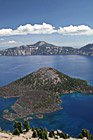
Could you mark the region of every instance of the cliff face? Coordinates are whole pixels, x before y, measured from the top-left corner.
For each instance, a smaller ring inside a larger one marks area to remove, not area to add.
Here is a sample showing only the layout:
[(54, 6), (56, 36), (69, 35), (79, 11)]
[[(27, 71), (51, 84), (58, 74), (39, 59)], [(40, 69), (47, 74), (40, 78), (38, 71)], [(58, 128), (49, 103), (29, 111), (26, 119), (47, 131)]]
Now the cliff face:
[(11, 48), (3, 50), (0, 50), (0, 55), (3, 56), (14, 56), (29, 55), (39, 55), (46, 54), (44, 55), (51, 54), (76, 54), (91, 55), (92, 57), (93, 53), (93, 44), (89, 44), (79, 49), (75, 49), (71, 47), (61, 47), (50, 44), (47, 43), (43, 41), (41, 41), (37, 42), (38, 43), (32, 45), (28, 45), (24, 46), (24, 45), (19, 47)]
[[(56, 69), (45, 67), (46, 68), (42, 68), (37, 71), (30, 74), (20, 79), (13, 82), (6, 86), (0, 88), (0, 96), (3, 97), (9, 98), (10, 97), (20, 97), (20, 99), (18, 99), (12, 107), (12, 109), (18, 114), (10, 113), (8, 112), (7, 114), (3, 116), (4, 118), (9, 120), (13, 120), (17, 118), (23, 118), (29, 115), (33, 115), (33, 112), (37, 114), (41, 113), (48, 113), (61, 109), (59, 104), (62, 102), (60, 98), (60, 95), (68, 93), (73, 93), (77, 91), (83, 93), (93, 93), (93, 87), (92, 87), (89, 85), (88, 85), (87, 81), (82, 80), (78, 79), (72, 78), (56, 70)], [(39, 116), (37, 115), (37, 117), (42, 117), (44, 116)]]

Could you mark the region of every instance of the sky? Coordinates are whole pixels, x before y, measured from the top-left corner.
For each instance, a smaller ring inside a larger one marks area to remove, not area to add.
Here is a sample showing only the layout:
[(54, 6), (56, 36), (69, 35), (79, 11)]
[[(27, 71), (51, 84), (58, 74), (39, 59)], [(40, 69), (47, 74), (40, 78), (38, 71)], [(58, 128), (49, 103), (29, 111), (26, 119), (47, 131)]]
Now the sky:
[(37, 42), (38, 41), (46, 41), (46, 42), (60, 46), (71, 46), (75, 48), (79, 48), (87, 44), (92, 43), (93, 43), (93, 0), (0, 0), (0, 49), (4, 49), (22, 45), (33, 44)]

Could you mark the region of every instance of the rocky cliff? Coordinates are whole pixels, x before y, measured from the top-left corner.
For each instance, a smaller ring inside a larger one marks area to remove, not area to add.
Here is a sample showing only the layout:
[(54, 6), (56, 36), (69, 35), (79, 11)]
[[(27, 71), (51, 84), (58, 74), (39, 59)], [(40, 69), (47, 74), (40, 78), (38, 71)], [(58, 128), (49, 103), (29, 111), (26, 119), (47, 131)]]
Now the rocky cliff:
[(52, 44), (47, 43), (43, 41), (40, 41), (36, 43), (31, 45), (26, 45), (24, 46), (23, 44), (23, 46), (11, 48), (3, 50), (0, 50), (0, 55), (3, 56), (17, 56), (26, 55), (24, 56), (31, 55), (45, 55), (60, 54), (78, 54), (85, 55), (89, 55), (93, 56), (93, 44), (89, 44), (79, 49), (77, 49), (70, 47), (62, 47), (56, 46)]

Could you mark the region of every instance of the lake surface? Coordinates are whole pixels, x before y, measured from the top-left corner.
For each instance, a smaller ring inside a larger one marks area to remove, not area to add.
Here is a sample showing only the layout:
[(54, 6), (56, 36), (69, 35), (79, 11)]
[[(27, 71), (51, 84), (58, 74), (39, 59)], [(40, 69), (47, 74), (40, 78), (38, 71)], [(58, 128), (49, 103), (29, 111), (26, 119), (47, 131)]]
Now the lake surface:
[[(6, 85), (7, 84), (34, 71), (35, 71), (42, 67), (51, 67), (56, 69), (72, 77), (79, 78), (83, 79), (88, 81), (90, 85), (93, 85), (93, 58), (92, 56), (72, 55), (42, 55), (33, 56), (35, 55), (31, 56), (0, 56), (0, 86)], [(60, 129), (64, 131), (65, 133), (69, 133), (71, 135), (77, 136), (80, 132), (82, 128), (88, 128), (93, 135), (93, 95), (85, 95), (78, 93), (74, 94), (73, 92), (73, 94), (69, 94), (61, 96), (63, 103), (60, 105), (64, 108), (61, 110), (54, 112), (50, 114), (46, 114), (44, 115), (44, 119), (39, 120), (41, 119), (34, 118), (34, 119), (30, 121), (31, 126), (40, 127), (40, 126), (47, 127), (49, 131), (52, 127), (53, 130)], [(0, 98), (0, 127), (3, 129), (12, 131), (13, 127), (13, 122), (10, 122), (2, 118), (3, 112), (3, 110), (8, 108), (12, 111), (10, 106), (14, 103), (16, 99), (14, 98), (6, 99)], [(22, 118), (21, 121), (23, 121)]]

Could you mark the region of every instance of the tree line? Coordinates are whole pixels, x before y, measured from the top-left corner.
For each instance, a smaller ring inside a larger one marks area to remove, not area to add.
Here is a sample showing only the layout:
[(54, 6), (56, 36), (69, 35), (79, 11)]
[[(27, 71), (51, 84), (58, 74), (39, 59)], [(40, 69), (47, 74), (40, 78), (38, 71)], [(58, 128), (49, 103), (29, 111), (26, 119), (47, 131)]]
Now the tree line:
[[(25, 133), (29, 131), (30, 130), (34, 131), (33, 132), (32, 137), (35, 138), (39, 138), (44, 140), (48, 140), (48, 137), (58, 139), (59, 137), (62, 138), (67, 139), (71, 137), (69, 135), (64, 133), (61, 131), (57, 130), (55, 135), (55, 131), (53, 130), (52, 129), (49, 133), (46, 128), (40, 127), (40, 129), (32, 127), (31, 129), (29, 122), (26, 120), (24, 120), (23, 124), (19, 121), (15, 121), (14, 124), (14, 129), (12, 133), (14, 135), (18, 135), (18, 137), (21, 133)], [(82, 129), (82, 130), (78, 138), (83, 139), (85, 137), (89, 140), (93, 140), (93, 135), (90, 134), (89, 130), (85, 129)], [(75, 137), (73, 136), (72, 136), (73, 138)], [(24, 131), (23, 129), (24, 127)]]

